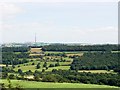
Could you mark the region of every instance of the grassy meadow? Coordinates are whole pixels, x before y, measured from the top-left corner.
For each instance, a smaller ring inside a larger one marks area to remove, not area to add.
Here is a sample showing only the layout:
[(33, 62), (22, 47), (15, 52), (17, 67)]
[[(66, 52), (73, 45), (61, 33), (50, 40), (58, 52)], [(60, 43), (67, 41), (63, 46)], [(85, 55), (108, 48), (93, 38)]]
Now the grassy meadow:
[[(86, 84), (72, 83), (58, 83), (44, 82), (39, 82), (31, 81), (17, 80), (11, 80), (11, 82), (14, 89), (15, 86), (19, 86), (18, 85), (22, 88), (49, 88), (47, 87), (52, 88), (118, 88), (114, 86), (100, 85), (90, 84)], [(8, 84), (7, 80), (2, 80), (2, 83), (5, 83), (5, 86), (9, 85)]]
[[(14, 69), (15, 71), (19, 71), (17, 70), (20, 69), (24, 71), (24, 72), (30, 70), (34, 72), (35, 70), (42, 71), (42, 69), (46, 69), (43, 67), (44, 62), (41, 62), (40, 64), (41, 68), (40, 69), (36, 69), (36, 64), (40, 61), (34, 61), (35, 65), (32, 65), (33, 62), (31, 62), (24, 64), (16, 65)], [(54, 67), (50, 67), (45, 71), (52, 71), (54, 69), (60, 69), (65, 70), (69, 70), (70, 66), (68, 65), (72, 63), (70, 62), (59, 62), (60, 64), (60, 66)], [(54, 64), (58, 62), (47, 62), (47, 66), (51, 65), (49, 64)]]

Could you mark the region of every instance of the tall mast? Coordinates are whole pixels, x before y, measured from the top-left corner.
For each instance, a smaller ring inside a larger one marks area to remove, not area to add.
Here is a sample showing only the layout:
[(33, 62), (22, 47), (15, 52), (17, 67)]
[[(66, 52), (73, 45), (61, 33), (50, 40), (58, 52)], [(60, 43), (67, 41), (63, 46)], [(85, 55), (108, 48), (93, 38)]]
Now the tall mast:
[(35, 34), (35, 46), (36, 44), (36, 32)]

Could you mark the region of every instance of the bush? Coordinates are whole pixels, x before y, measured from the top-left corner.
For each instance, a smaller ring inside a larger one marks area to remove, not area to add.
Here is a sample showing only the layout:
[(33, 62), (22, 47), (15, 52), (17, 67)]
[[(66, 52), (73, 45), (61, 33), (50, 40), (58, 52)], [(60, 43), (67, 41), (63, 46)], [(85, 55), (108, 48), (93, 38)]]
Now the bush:
[(44, 82), (57, 82), (57, 80), (55, 76), (53, 75), (47, 75), (43, 77), (42, 80)]
[(32, 63), (32, 65), (35, 65), (35, 63)]
[(14, 74), (10, 74), (9, 77), (9, 79), (15, 79), (15, 78)]
[(36, 69), (39, 69), (40, 67), (40, 63), (38, 63), (36, 67)]
[(54, 65), (56, 66), (60, 66), (59, 62)]
[(55, 67), (55, 65), (54, 64), (50, 64), (49, 67)]

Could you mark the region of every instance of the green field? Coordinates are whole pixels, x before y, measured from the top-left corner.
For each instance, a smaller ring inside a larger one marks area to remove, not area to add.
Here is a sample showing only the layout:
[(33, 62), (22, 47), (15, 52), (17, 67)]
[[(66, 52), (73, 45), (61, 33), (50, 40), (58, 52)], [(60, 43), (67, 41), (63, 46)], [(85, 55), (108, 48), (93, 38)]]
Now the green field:
[[(22, 88), (119, 88), (114, 86), (100, 85), (90, 84), (86, 84), (72, 83), (57, 83), (43, 82), (28, 81), (25, 81), (21, 80), (23, 81), (19, 80), (11, 80), (11, 81), (13, 88), (17, 86), (20, 86)], [(2, 83), (5, 83), (5, 86), (9, 85), (8, 84), (7, 80), (2, 80)]]
[(80, 54), (85, 52), (83, 51), (69, 51), (65, 52), (55, 51), (46, 51), (45, 54), (46, 54), (50, 53), (51, 55), (51, 53), (56, 54), (62, 53), (69, 54)]
[[(33, 65), (28, 65), (30, 66), (22, 66), (18, 68), (13, 69), (16, 71), (19, 69), (23, 70), (23, 72), (30, 70), (34, 72), (35, 70), (42, 71), (43, 68), (38, 69), (34, 68), (37, 66)], [(45, 71), (52, 71), (54, 69), (60, 69), (65, 70), (69, 70), (70, 66), (59, 66), (55, 67), (49, 67), (48, 70)]]
[(69, 51), (65, 52), (55, 51), (46, 51), (45, 54), (49, 54), (47, 53), (52, 54), (57, 54), (61, 53), (59, 54), (64, 53), (68, 56), (69, 56), (73, 55), (71, 56), (76, 55), (82, 56), (84, 52), (82, 51)]
[(52, 71), (54, 69), (58, 69), (56, 70), (60, 69), (65, 70), (69, 70), (70, 68), (70, 66), (60, 66), (56, 67), (52, 67), (45, 71)]
[[(16, 67), (14, 69), (15, 71), (19, 71), (17, 70), (19, 69), (23, 70), (23, 72), (30, 70), (34, 72), (35, 70), (42, 71), (44, 62), (41, 62), (40, 66), (42, 67), (40, 69), (36, 69), (36, 65), (38, 62), (39, 61), (34, 61), (35, 65), (32, 65), (31, 66), (32, 62), (27, 63), (24, 67), (24, 64), (18, 65), (20, 66), (19, 68), (17, 64)], [(51, 70), (56, 69), (69, 70), (70, 68), (70, 66), (64, 66), (67, 65), (71, 64), (71, 62), (59, 62), (61, 66), (53, 67), (49, 67), (48, 70), (45, 71), (53, 71)], [(47, 62), (47, 66), (51, 65), (49, 64), (54, 64), (58, 62)]]

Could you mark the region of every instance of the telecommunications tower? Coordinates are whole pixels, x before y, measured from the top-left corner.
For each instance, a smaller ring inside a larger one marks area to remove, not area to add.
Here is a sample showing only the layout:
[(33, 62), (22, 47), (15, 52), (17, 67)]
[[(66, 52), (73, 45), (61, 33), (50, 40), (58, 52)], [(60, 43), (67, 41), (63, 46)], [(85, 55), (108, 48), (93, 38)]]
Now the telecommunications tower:
[(37, 39), (36, 36), (36, 32), (35, 35), (35, 40), (34, 45), (36, 46)]

